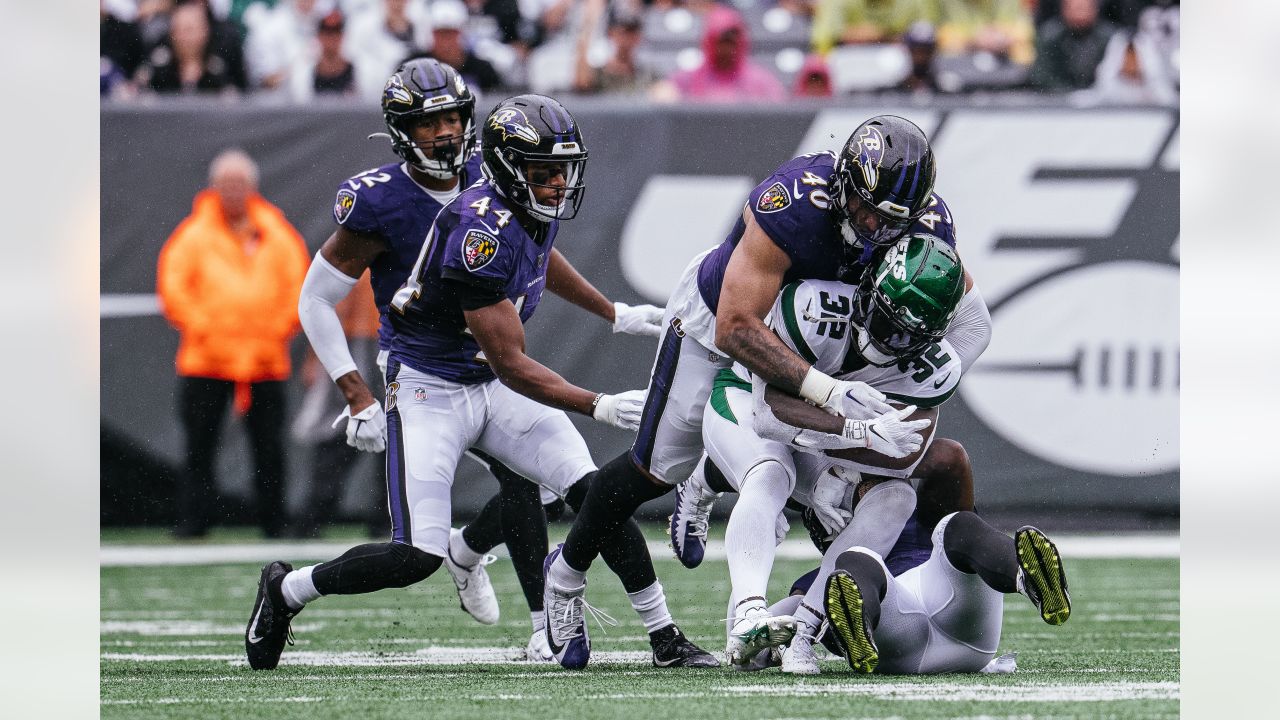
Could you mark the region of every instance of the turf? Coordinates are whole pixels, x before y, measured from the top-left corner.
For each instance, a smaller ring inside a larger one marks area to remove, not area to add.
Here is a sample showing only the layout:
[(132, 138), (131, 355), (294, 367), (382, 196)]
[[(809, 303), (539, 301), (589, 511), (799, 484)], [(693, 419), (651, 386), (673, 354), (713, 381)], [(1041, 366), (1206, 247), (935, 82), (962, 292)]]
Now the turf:
[[(700, 719), (898, 717), (1174, 718), (1179, 712), (1179, 607), (1177, 559), (1066, 559), (1075, 610), (1064, 627), (1046, 626), (1025, 598), (1007, 599), (1001, 652), (1017, 651), (1018, 672), (1010, 675), (954, 675), (927, 677), (852, 676), (840, 659), (825, 658), (821, 676), (799, 680), (774, 670), (749, 674), (718, 670), (658, 670), (636, 656), (624, 662), (595, 662), (581, 673), (517, 662), (439, 664), (449, 650), (484, 649), (494, 658), (505, 647), (513, 658), (529, 638), (529, 618), (508, 561), (489, 567), (504, 613), (498, 626), (482, 627), (458, 610), (456, 595), (443, 571), (417, 587), (362, 596), (323, 598), (294, 620), (297, 639), (275, 672), (253, 672), (243, 662), (243, 634), (259, 569), (256, 565), (108, 567), (101, 570), (101, 715), (105, 718), (418, 718), (560, 717), (617, 720), (663, 716)], [(710, 561), (693, 572), (663, 558), (655, 558), (672, 608), (683, 629), (704, 647), (721, 652), (728, 579), (724, 562)], [(589, 599), (621, 622), (605, 634), (592, 625), (594, 651), (646, 651), (645, 634), (617, 582), (602, 565), (591, 573)], [(812, 567), (802, 560), (775, 563), (771, 596), (779, 598), (793, 579)]]

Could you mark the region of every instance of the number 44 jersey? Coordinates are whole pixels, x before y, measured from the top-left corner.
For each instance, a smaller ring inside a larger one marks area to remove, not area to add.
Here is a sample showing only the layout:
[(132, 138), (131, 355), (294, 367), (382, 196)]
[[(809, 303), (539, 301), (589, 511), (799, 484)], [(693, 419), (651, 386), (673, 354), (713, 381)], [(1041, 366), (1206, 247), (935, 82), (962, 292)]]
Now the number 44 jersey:
[[(836, 281), (807, 280), (785, 285), (766, 321), (786, 344), (818, 369), (842, 380), (861, 381), (885, 394), (890, 400), (923, 408), (935, 407), (946, 401), (956, 391), (962, 372), (960, 358), (945, 339), (928, 347), (920, 356), (894, 366), (878, 367), (868, 364), (857, 351), (856, 334), (849, 321), (857, 287)], [(741, 366), (735, 366), (735, 371), (746, 372)]]

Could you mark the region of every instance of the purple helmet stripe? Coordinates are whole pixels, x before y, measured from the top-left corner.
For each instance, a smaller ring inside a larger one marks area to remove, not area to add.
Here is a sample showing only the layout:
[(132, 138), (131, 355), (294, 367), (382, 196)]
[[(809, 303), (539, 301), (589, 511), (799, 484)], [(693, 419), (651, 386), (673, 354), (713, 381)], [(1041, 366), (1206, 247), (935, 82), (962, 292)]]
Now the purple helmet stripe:
[[(891, 192), (890, 196), (896, 199), (900, 197), (899, 193), (905, 180), (905, 173), (900, 172), (898, 175), (898, 180)], [(903, 158), (904, 162), (909, 161), (911, 148), (910, 147), (911, 140), (910, 136), (903, 138), (906, 142), (906, 146), (903, 152)]]

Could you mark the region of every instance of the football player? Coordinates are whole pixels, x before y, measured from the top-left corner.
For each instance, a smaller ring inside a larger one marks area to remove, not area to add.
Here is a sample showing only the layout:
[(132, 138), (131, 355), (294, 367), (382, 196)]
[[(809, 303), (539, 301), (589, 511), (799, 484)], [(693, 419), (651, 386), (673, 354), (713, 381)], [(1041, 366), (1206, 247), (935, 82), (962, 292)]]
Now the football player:
[[(850, 420), (869, 420), (891, 411), (882, 394), (860, 381), (838, 381), (786, 346), (763, 322), (784, 284), (804, 279), (856, 278), (872, 258), (911, 229), (934, 234), (954, 247), (954, 232), (950, 210), (934, 191), (934, 159), (927, 139), (917, 126), (897, 116), (876, 116), (858, 126), (839, 153), (815, 153), (788, 160), (751, 192), (740, 219), (721, 245), (695, 258), (687, 267), (666, 308), (663, 333), (638, 434), (632, 449), (603, 466), (596, 480), (598, 488), (576, 518), (563, 547), (548, 567), (547, 592), (567, 597), (584, 597), (586, 574), (601, 538), (609, 538), (639, 505), (664, 494), (688, 477), (686, 469), (702, 455), (702, 415), (716, 374), (736, 361), (765, 381)], [(579, 617), (573, 627), (551, 617), (558, 634), (574, 638), (580, 654), (590, 653), (584, 624)], [(984, 311), (964, 314), (979, 322), (968, 330), (980, 344), (989, 334), (989, 319)], [(982, 305), (976, 291), (965, 302)]]
[[(275, 668), (287, 637), (290, 620), (310, 601), (328, 594), (354, 594), (413, 584), (431, 575), (454, 550), (450, 529), (450, 488), (458, 460), (468, 447), (476, 447), (576, 507), (584, 496), (595, 469), (584, 442), (563, 412), (570, 408), (617, 427), (634, 427), (643, 403), (641, 390), (609, 396), (572, 385), (525, 354), (523, 324), (537, 309), (544, 287), (606, 319), (617, 322), (618, 309), (581, 277), (553, 246), (560, 221), (575, 215), (581, 201), (587, 152), (576, 123), (555, 99), (532, 95), (514, 97), (500, 104), (483, 124), (483, 172), (485, 177), (446, 202), (429, 229), (404, 284), (390, 299), (391, 340), (386, 395), (388, 494), (393, 530), (392, 542), (357, 546), (335, 560), (295, 570), (279, 561), (264, 567), (245, 643), (252, 668)], [(675, 630), (658, 585), (636, 587), (632, 602), (653, 630), (654, 660), (670, 666), (697, 662), (702, 653)], [(625, 578), (635, 577), (633, 558), (648, 559), (643, 537), (633, 522), (602, 551), (616, 572)], [(386, 92), (391, 99), (413, 101), (393, 79)], [(414, 150), (421, 150), (425, 139), (414, 138)]]

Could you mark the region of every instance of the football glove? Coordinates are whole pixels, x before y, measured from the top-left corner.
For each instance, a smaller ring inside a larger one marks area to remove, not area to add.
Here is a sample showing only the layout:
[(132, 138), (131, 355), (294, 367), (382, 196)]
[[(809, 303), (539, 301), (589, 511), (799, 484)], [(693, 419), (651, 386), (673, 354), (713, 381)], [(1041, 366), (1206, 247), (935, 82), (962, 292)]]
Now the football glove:
[(633, 306), (618, 302), (614, 302), (615, 318), (613, 325), (613, 332), (658, 337), (662, 335), (664, 309), (649, 304)]
[(892, 407), (885, 402), (885, 395), (867, 384), (859, 381), (838, 381), (823, 407), (830, 412), (854, 420), (869, 420), (893, 411)]
[(345, 419), (347, 444), (364, 452), (383, 452), (386, 448), (387, 425), (385, 413), (380, 403), (376, 401), (358, 413), (352, 414), (349, 406), (334, 420), (332, 427), (337, 428)]
[(930, 419), (906, 420), (916, 410), (916, 406), (907, 406), (899, 410), (891, 409), (880, 417), (870, 421), (846, 420), (842, 436), (852, 443), (851, 447), (862, 447), (892, 458), (902, 458), (919, 451), (923, 443), (921, 432), (931, 425)]
[(842, 507), (849, 484), (846, 480), (829, 471), (819, 477), (811, 494), (810, 506), (828, 536), (834, 536), (841, 532), (852, 518), (852, 512)]
[(638, 429), (647, 395), (647, 390), (632, 390), (614, 395), (602, 394), (598, 396), (593, 409), (592, 416), (597, 421), (627, 430), (634, 430)]

